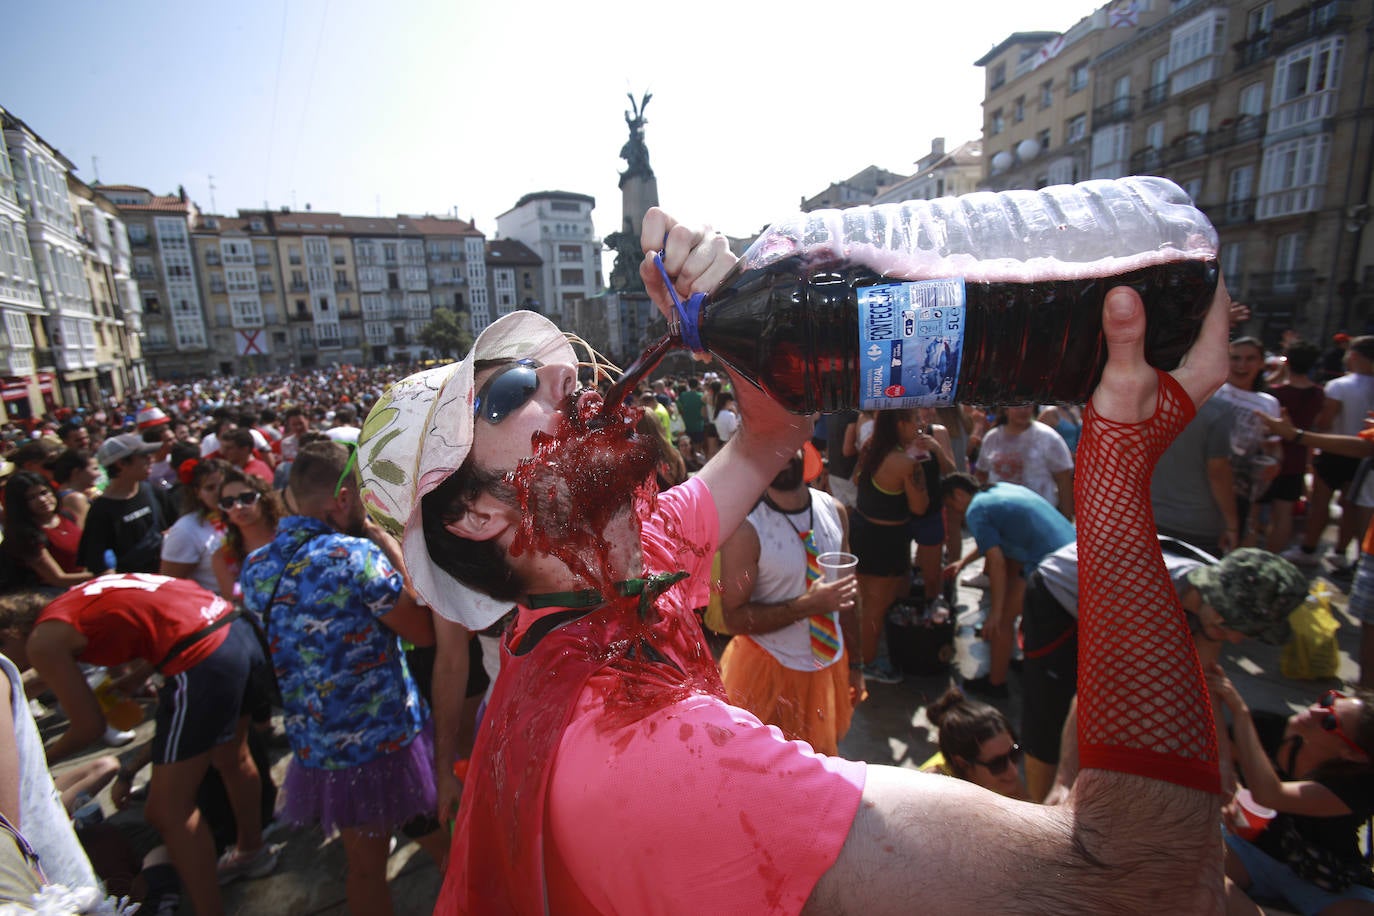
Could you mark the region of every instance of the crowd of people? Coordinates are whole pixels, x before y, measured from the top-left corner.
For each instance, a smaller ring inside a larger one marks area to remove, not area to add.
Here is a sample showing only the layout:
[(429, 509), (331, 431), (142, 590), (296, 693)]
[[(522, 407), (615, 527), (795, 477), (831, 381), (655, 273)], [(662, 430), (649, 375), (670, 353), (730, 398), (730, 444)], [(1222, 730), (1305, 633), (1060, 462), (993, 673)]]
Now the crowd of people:
[[(0, 623), (13, 729), (0, 726), (0, 905), (57, 885), (94, 889), (81, 905), (96, 913), (106, 893), (139, 899), (145, 913), (222, 912), (221, 883), (273, 873), (278, 828), (317, 825), (343, 845), (351, 912), (392, 912), (385, 870), (393, 834), (414, 838), (446, 874), (439, 912), (642, 912), (690, 899), (692, 911), (883, 912), (925, 893), (946, 912), (987, 911), (1002, 892), (1055, 911), (1152, 905), (1178, 911), (1256, 912), (1252, 900), (1281, 901), (1305, 913), (1374, 911), (1369, 870), (1356, 836), (1374, 811), (1374, 484), (1373, 480), (1374, 337), (1345, 338), (1339, 367), (1294, 336), (1274, 355), (1253, 338), (1227, 339), (1228, 302), (1221, 293), (1194, 357), (1172, 376), (1153, 373), (1132, 347), (1139, 310), (1123, 292), (1104, 321), (1113, 353), (1092, 405), (928, 408), (797, 418), (719, 372), (647, 380), (624, 404), (625, 426), (585, 424), (584, 389), (611, 381), (550, 322), (526, 312), (497, 320), (462, 361), (425, 370), (340, 368), (285, 376), (157, 384), (128, 401), (4, 427)], [(894, 606), (926, 623), (956, 620), (954, 582), (985, 588), (988, 667), (926, 706), (941, 752), (917, 775), (836, 756), (869, 686), (904, 680), (886, 625)], [(1349, 610), (1363, 621), (1360, 684), (1288, 718), (1253, 712), (1220, 667), (1225, 646), (1251, 639), (1280, 644), (1314, 569), (1352, 577)], [(679, 293), (708, 289), (733, 261), (718, 237), (649, 215)], [(155, 705), (152, 741), (51, 776), (48, 767), (98, 744), (128, 745), (130, 705)], [(143, 800), (144, 831), (91, 823), (80, 814), (107, 783), (119, 808)], [(1272, 813), (1263, 833), (1247, 832), (1239, 794)], [(965, 843), (1006, 858), (991, 874), (959, 853)], [(273, 745), (292, 755), (280, 786), (269, 772)], [(1121, 435), (1146, 437), (1150, 454), (1103, 445)], [(1334, 498), (1341, 510), (1337, 541), (1320, 553)], [(712, 655), (702, 625), (727, 637)], [(1018, 694), (1020, 722), (999, 708)], [(645, 281), (667, 308), (661, 280)]]

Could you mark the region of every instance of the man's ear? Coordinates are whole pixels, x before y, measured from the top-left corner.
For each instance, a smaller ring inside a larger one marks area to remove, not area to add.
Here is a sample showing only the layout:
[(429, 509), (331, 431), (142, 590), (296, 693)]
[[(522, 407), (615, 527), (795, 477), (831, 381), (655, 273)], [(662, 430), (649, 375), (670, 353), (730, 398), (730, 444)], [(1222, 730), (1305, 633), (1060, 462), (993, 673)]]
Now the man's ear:
[(461, 517), (445, 522), (445, 529), (456, 536), (473, 541), (483, 541), (492, 539), (506, 530), (510, 523), (510, 511), (507, 504), (483, 491), (475, 498)]

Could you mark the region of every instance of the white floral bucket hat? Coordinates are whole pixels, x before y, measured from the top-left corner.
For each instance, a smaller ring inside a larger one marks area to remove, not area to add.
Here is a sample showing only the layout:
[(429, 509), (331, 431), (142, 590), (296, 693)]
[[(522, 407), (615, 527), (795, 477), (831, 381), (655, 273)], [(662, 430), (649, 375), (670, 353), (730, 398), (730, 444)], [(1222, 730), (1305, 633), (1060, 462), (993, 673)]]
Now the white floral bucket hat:
[(516, 311), (498, 319), (481, 332), (465, 359), (409, 376), (391, 385), (369, 412), (358, 442), (364, 504), (375, 521), (401, 539), (404, 560), (413, 585), (423, 601), (446, 618), (475, 631), (488, 627), (510, 609), (511, 601), (498, 601), (459, 582), (431, 561), (421, 525), (421, 499), (456, 471), (468, 456), (474, 438), (474, 363), (479, 360), (511, 360), (530, 357), (544, 364), (578, 365), (577, 356), (567, 337), (548, 319), (531, 311)]

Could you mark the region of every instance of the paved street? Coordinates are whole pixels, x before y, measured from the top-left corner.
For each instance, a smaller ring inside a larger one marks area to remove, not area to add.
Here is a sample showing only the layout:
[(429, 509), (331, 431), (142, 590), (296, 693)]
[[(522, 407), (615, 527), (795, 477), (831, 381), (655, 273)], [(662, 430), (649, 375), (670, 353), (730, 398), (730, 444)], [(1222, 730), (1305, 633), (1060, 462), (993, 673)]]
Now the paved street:
[[(278, 871), (266, 879), (237, 882), (224, 890), (228, 913), (258, 916), (344, 914), (344, 859), (339, 843), (325, 841), (317, 829), (274, 838), (284, 853)], [(924, 714), (924, 705), (947, 688), (949, 677), (908, 678), (902, 685), (870, 685), (870, 699), (857, 710), (850, 732), (841, 745), (842, 754), (852, 758), (896, 766), (918, 767), (935, 752), (934, 732)], [(1305, 706), (1321, 689), (1338, 684), (1334, 681), (1308, 682), (1285, 680), (1279, 673), (1280, 649), (1253, 641), (1228, 649), (1225, 656), (1230, 675), (1254, 708), (1287, 711)], [(399, 914), (428, 913), (438, 889), (439, 876), (432, 862), (414, 843), (402, 842), (390, 859), (392, 890)], [(986, 665), (986, 646), (973, 635), (983, 616), (983, 591), (960, 586), (955, 673), (965, 677), (980, 674)], [(1323, 574), (1338, 596), (1334, 610), (1341, 622), (1341, 680), (1350, 681), (1357, 675), (1358, 626), (1344, 612), (1344, 594), (1350, 579)], [(998, 703), (1015, 723), (1020, 720), (1018, 674), (1012, 673), (1012, 698)], [(277, 750), (274, 773), (280, 785), (288, 758)], [(151, 738), (151, 722), (140, 726), (139, 741)], [(106, 791), (101, 798), (107, 813), (114, 813)], [(189, 914), (189, 903), (181, 911)]]

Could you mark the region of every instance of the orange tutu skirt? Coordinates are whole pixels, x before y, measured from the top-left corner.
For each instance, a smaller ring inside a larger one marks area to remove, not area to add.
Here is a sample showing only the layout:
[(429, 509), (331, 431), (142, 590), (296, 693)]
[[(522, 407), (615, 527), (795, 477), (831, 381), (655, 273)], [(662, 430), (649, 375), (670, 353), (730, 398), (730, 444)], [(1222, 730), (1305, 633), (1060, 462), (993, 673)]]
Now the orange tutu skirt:
[(752, 713), (761, 721), (778, 727), (787, 738), (804, 740), (820, 754), (837, 755), (839, 741), (849, 730), (853, 709), (849, 686), (848, 652), (836, 663), (818, 671), (806, 672), (784, 667), (748, 636), (735, 636), (726, 647), (720, 664), (722, 679), (731, 703)]

